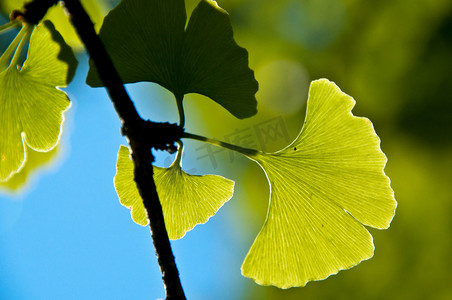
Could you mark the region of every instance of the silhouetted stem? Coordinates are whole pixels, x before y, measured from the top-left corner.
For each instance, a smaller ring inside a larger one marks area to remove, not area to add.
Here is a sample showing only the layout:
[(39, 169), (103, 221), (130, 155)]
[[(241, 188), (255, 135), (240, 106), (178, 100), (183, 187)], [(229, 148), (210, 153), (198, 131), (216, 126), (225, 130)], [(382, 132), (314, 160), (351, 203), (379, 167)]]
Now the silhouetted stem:
[(183, 142), (181, 141), (177, 141), (177, 143), (179, 146), (177, 153), (176, 159), (175, 159), (173, 164), (181, 166), (179, 165), (181, 165), (181, 161), (183, 152)]
[(179, 126), (182, 128), (184, 128), (185, 124), (185, 115), (183, 105), (183, 100), (184, 96), (183, 95), (179, 95), (175, 97), (177, 98), (176, 99), (179, 116)]
[[(113, 64), (101, 41), (95, 31), (93, 24), (88, 15), (78, 0), (65, 0), (64, 3), (70, 16), (71, 21), (86, 48), (89, 55), (97, 69), (100, 78), (106, 87), (118, 115), (123, 125), (123, 133), (128, 139), (135, 168), (134, 169), (135, 180), (147, 212), (156, 253), (166, 291), (166, 299), (185, 299), (178, 272), (165, 225), (161, 206), (153, 177), (153, 168), (152, 163), (154, 159), (151, 148), (166, 149), (173, 149), (173, 145), (180, 137), (182, 130), (179, 126), (145, 121), (138, 115), (133, 103), (129, 97)], [(35, 0), (23, 6), (25, 10), (22, 15), (26, 21), (36, 24), (40, 21), (49, 7), (58, 2), (54, 0)]]
[(231, 144), (213, 139), (198, 135), (185, 132), (182, 134), (182, 138), (188, 138), (209, 143), (217, 146), (232, 150), (240, 153), (246, 156), (250, 155), (252, 156), (258, 153), (260, 151), (253, 149), (245, 148)]

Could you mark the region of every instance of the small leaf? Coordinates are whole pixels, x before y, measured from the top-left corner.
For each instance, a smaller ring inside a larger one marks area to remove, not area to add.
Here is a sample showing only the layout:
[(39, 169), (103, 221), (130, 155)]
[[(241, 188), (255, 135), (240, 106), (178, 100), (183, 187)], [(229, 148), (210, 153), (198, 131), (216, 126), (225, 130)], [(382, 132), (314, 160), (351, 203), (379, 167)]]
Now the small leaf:
[[(220, 176), (214, 175), (206, 175), (200, 176), (194, 175), (190, 175), (181, 170), (180, 164), (176, 162), (168, 168), (164, 168), (154, 167), (154, 177), (159, 197), (161, 203), (166, 226), (169, 238), (173, 240), (182, 238), (188, 231), (192, 229), (198, 224), (206, 223), (210, 217), (214, 215), (224, 203), (228, 201), (233, 195), (234, 182)], [(118, 153), (117, 170), (114, 180), (114, 184), (121, 204), (131, 209), (132, 219), (138, 224), (144, 226), (148, 224), (144, 206), (134, 181), (133, 163), (129, 157), (129, 151), (127, 147), (121, 146)]]
[(260, 153), (248, 156), (259, 163), (264, 170), (271, 186), (270, 205), (266, 221), (245, 259), (242, 268), (242, 274), (263, 285), (273, 285), (283, 288), (303, 286), (309, 281), (323, 279), (343, 269), (350, 268), (362, 261), (372, 257), (374, 248), (371, 235), (362, 225), (383, 229), (388, 227), (394, 215), (396, 204), (389, 180), (383, 170), (387, 160), (380, 148), (380, 141), (368, 119), (353, 116), (351, 112), (355, 102), (351, 97), (345, 94), (333, 83), (323, 79), (313, 82), (310, 89), (305, 123), (301, 132), (294, 142), (284, 149), (275, 153)]
[(57, 88), (66, 86), (71, 80), (75, 71), (76, 61), (69, 46), (67, 46), (50, 21), (46, 21), (35, 28), (31, 36), (27, 58), (21, 70), (12, 64), (0, 74), (0, 181), (4, 181), (20, 170), (25, 160), (27, 151), (25, 145), (36, 151), (47, 152), (54, 148), (58, 142), (64, 117), (63, 113), (69, 108), (70, 103), (65, 93)]
[[(106, 16), (100, 31), (100, 36), (116, 67), (124, 83), (147, 81), (158, 83), (178, 96), (190, 93), (198, 93), (209, 97), (221, 105), (238, 118), (249, 117), (257, 113), (255, 94), (258, 88), (253, 71), (248, 68), (248, 52), (237, 45), (233, 38), (233, 33), (228, 14), (213, 1), (202, 0), (194, 10), (185, 31), (186, 16), (184, 0), (124, 0)], [(91, 62), (87, 80), (88, 85), (97, 87), (103, 85), (98, 77), (97, 72)]]

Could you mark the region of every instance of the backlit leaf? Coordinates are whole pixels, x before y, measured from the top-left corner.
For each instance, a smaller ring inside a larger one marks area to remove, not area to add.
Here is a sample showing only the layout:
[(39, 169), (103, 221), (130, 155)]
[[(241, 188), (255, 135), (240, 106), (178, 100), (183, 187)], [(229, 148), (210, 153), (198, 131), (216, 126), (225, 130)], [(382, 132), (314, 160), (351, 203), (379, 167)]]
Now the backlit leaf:
[[(232, 197), (234, 188), (234, 182), (217, 175), (205, 175), (201, 176), (188, 174), (183, 171), (179, 163), (176, 162), (168, 168), (154, 167), (154, 177), (159, 197), (161, 203), (167, 231), (170, 239), (179, 239), (183, 237), (187, 231), (191, 230), (198, 224), (206, 223), (210, 217), (214, 215), (224, 203)], [(129, 151), (127, 147), (121, 146), (118, 153), (117, 170), (114, 180), (114, 184), (121, 203), (123, 205), (131, 209), (131, 214), (132, 218), (137, 224), (145, 226), (148, 223), (143, 203), (134, 182), (133, 163), (129, 156)]]
[(48, 20), (35, 28), (31, 36), (27, 58), (21, 69), (12, 64), (0, 73), (0, 181), (4, 181), (20, 170), (25, 160), (28, 147), (36, 151), (47, 152), (54, 148), (58, 142), (64, 117), (63, 113), (71, 105), (65, 93), (57, 88), (66, 86), (72, 80), (77, 62), (70, 48), (66, 45), (61, 37)]
[[(233, 33), (228, 14), (213, 1), (202, 0), (194, 10), (185, 30), (186, 16), (184, 0), (124, 0), (106, 16), (100, 31), (100, 36), (113, 60), (124, 83), (132, 83), (142, 81), (156, 82), (171, 91), (178, 97), (188, 93), (198, 93), (209, 97), (221, 105), (238, 118), (250, 117), (257, 112), (255, 94), (258, 88), (253, 72), (248, 66), (248, 55), (246, 50), (238, 46), (233, 38)], [(92, 63), (86, 82), (92, 86), (103, 86)]]
[(283, 288), (303, 286), (309, 281), (323, 279), (343, 269), (347, 269), (372, 256), (374, 249), (372, 237), (363, 225), (381, 229), (388, 228), (394, 215), (396, 203), (389, 179), (383, 172), (387, 159), (380, 148), (380, 141), (368, 119), (353, 116), (351, 112), (355, 102), (351, 97), (345, 94), (333, 83), (326, 80), (319, 80), (312, 83), (309, 94), (306, 119), (302, 131), (293, 143), (284, 149), (274, 153), (260, 153), (248, 156), (259, 163), (265, 172), (271, 187), (270, 205), (266, 221), (248, 253), (242, 266), (242, 274), (263, 285), (273, 285)]

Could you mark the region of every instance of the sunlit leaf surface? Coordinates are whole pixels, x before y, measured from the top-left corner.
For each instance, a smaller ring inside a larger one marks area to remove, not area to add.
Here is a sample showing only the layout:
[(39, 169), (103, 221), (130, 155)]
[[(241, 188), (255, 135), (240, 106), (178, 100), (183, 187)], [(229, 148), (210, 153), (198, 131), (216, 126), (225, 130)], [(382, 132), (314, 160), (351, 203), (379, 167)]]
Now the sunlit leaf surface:
[[(178, 97), (188, 93), (198, 93), (209, 97), (221, 105), (238, 118), (250, 117), (257, 112), (255, 94), (259, 86), (248, 66), (248, 54), (246, 50), (238, 46), (233, 38), (233, 33), (228, 14), (213, 1), (202, 0), (193, 12), (186, 28), (186, 14), (184, 0), (124, 0), (107, 15), (100, 31), (100, 35), (124, 83), (146, 81), (155, 82), (170, 90)], [(92, 64), (86, 82), (92, 86), (103, 86)]]
[(70, 48), (66, 45), (61, 37), (49, 21), (45, 22), (35, 28), (31, 36), (27, 58), (22, 68), (18, 68), (12, 65), (0, 73), (0, 181), (7, 180), (23, 166), (25, 160), (28, 147), (36, 151), (47, 152), (54, 148), (58, 142), (64, 117), (63, 112), (68, 109), (70, 103), (65, 93), (57, 88), (66, 86), (71, 81), (77, 63)]
[[(166, 226), (168, 233), (170, 239), (178, 239), (183, 237), (187, 231), (191, 230), (198, 224), (204, 223), (219, 210), (222, 205), (232, 197), (234, 188), (234, 182), (218, 175), (205, 175), (201, 176), (188, 174), (183, 171), (179, 163), (175, 163), (168, 168), (154, 167), (154, 177), (159, 197), (161, 203)], [(143, 203), (135, 184), (133, 172), (133, 163), (129, 157), (129, 149), (122, 145), (118, 153), (117, 170), (114, 180), (114, 184), (121, 203), (123, 205), (131, 209), (132, 218), (136, 223), (144, 226), (148, 223)]]
[(389, 179), (383, 172), (387, 159), (380, 148), (380, 141), (368, 119), (353, 116), (351, 112), (355, 102), (351, 97), (345, 94), (333, 83), (326, 80), (319, 80), (312, 83), (309, 94), (306, 119), (302, 131), (293, 143), (284, 149), (275, 153), (259, 153), (249, 157), (261, 165), (265, 172), (271, 187), (270, 205), (266, 221), (245, 259), (242, 268), (242, 274), (263, 285), (273, 285), (283, 288), (303, 286), (309, 281), (323, 279), (343, 269), (347, 269), (372, 256), (374, 248), (372, 237), (363, 225), (383, 229), (388, 227), (394, 215), (396, 203)]

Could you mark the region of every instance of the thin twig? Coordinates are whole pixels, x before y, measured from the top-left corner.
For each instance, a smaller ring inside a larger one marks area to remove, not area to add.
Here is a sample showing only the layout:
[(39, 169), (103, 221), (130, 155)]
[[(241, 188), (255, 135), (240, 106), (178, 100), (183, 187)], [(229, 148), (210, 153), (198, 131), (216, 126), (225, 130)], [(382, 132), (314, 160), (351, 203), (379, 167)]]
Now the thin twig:
[[(174, 151), (174, 143), (182, 137), (183, 129), (175, 124), (157, 123), (143, 120), (138, 114), (133, 103), (128, 95), (112, 62), (101, 41), (95, 31), (93, 24), (88, 15), (78, 0), (65, 0), (64, 4), (70, 16), (71, 21), (86, 48), (89, 55), (97, 69), (100, 78), (105, 85), (123, 126), (123, 133), (128, 139), (135, 168), (135, 180), (149, 218), (151, 233), (166, 292), (166, 299), (185, 299), (177, 268), (166, 229), (164, 219), (153, 176), (153, 165), (154, 157), (152, 153), (152, 148), (163, 149)], [(49, 7), (58, 2), (54, 0), (35, 0), (26, 6), (23, 16), (26, 20), (36, 24), (40, 21)]]
[(202, 136), (185, 132), (182, 134), (182, 138), (188, 138), (196, 140), (205, 142), (221, 147), (238, 152), (246, 156), (253, 156), (257, 154), (257, 153), (261, 153), (263, 152), (253, 149), (246, 148), (220, 141)]

